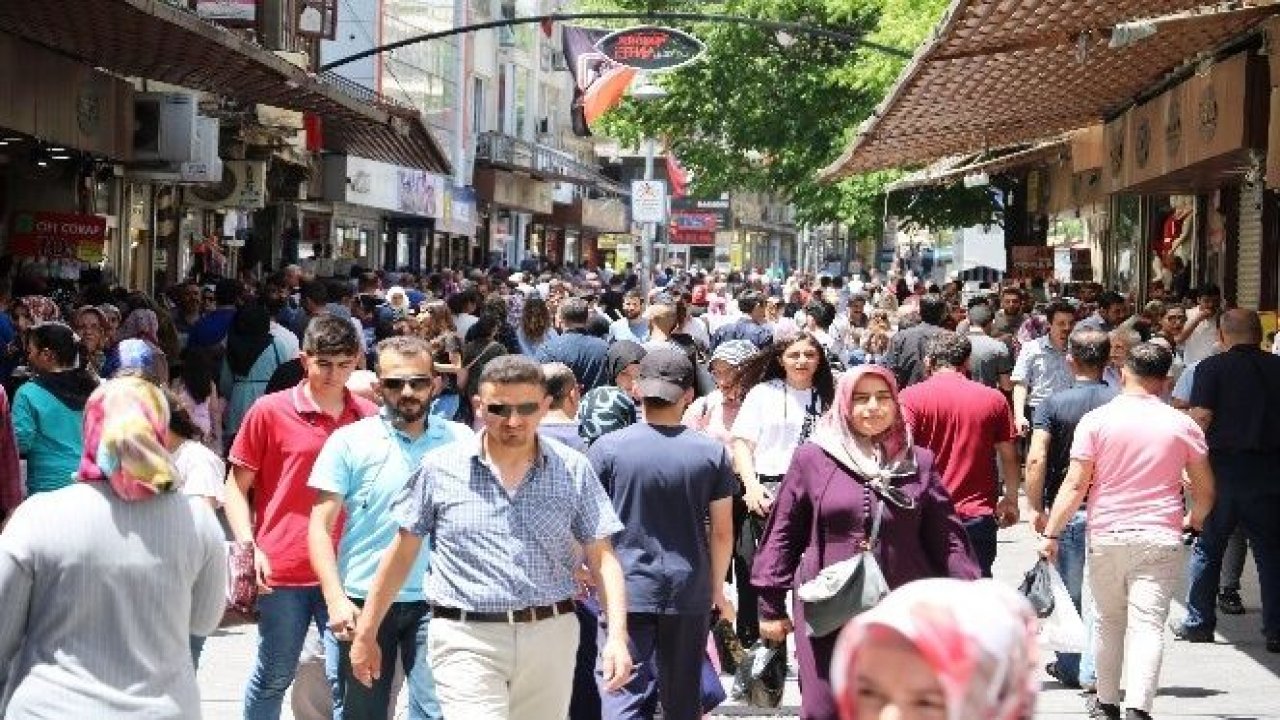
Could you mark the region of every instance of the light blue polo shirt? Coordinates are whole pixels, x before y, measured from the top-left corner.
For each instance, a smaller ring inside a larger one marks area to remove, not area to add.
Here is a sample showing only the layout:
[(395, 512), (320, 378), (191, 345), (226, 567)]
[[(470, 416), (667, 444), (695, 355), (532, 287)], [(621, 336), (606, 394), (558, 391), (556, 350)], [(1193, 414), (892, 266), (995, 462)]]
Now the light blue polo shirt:
[[(343, 498), (345, 521), (337, 555), (339, 574), (348, 597), (363, 598), (367, 596), (381, 559), (400, 529), (391, 512), (392, 506), (426, 452), (461, 438), (471, 438), (475, 434), (465, 425), (430, 416), (427, 430), (414, 441), (393, 426), (384, 412), (378, 416), (366, 418), (338, 429), (328, 438), (315, 463), (307, 485), (312, 488), (337, 494)], [(425, 544), (394, 602), (424, 601), (423, 583), (429, 564), (429, 547)]]

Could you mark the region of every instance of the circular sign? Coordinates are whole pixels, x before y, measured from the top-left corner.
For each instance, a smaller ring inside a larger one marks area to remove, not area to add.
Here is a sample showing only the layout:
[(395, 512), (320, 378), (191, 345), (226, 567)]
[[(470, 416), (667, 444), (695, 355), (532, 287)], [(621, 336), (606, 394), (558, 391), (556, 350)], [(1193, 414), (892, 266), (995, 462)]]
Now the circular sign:
[(611, 33), (598, 41), (595, 46), (598, 51), (616, 64), (642, 71), (651, 72), (672, 70), (698, 59), (705, 50), (705, 46), (700, 40), (680, 30), (655, 26), (638, 26)]

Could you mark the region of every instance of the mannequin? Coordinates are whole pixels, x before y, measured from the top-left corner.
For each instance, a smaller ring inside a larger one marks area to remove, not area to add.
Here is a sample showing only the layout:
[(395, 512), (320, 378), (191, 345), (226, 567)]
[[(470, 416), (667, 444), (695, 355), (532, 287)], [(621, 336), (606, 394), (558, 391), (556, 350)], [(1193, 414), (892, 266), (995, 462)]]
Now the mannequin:
[(1174, 196), (1171, 200), (1171, 209), (1164, 221), (1160, 241), (1153, 247), (1152, 270), (1152, 278), (1161, 280), (1164, 287), (1171, 287), (1173, 276), (1172, 270), (1174, 262), (1173, 258), (1178, 257), (1187, 263), (1190, 250), (1190, 242), (1194, 224), (1192, 217), (1194, 210), (1194, 198), (1183, 196)]

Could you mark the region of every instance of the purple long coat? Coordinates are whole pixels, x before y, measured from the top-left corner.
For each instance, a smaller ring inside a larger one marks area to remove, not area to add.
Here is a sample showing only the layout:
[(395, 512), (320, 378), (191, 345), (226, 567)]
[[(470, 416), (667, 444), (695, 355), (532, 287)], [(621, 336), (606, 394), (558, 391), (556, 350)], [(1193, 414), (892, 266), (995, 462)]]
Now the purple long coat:
[[(779, 491), (754, 562), (751, 581), (758, 590), (761, 620), (787, 617), (786, 593), (816, 576), (822, 568), (854, 556), (872, 523), (865, 513), (868, 489), (859, 479), (816, 444), (806, 443), (797, 449)], [(917, 475), (893, 483), (916, 502), (910, 511), (886, 502), (883, 512), (880, 535), (875, 554), (891, 589), (918, 579), (934, 577), (977, 579), (982, 575), (964, 529), (943, 486), (930, 451), (916, 447)], [(838, 716), (829, 678), (831, 658), (838, 632), (821, 638), (810, 638), (807, 631), (800, 602), (793, 608), (802, 702), (801, 717), (806, 720), (830, 720)], [(870, 500), (881, 502), (873, 493)], [(824, 557), (818, 557), (820, 544)]]

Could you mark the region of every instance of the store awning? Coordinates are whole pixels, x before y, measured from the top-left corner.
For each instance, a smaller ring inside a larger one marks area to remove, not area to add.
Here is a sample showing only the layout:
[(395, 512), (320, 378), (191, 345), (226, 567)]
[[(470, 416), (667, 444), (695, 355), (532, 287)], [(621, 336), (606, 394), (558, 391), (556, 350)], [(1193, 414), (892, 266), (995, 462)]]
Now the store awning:
[(145, 78), (208, 92), (246, 103), (259, 103), (317, 115), (322, 119), (325, 149), (437, 172), (450, 172), (449, 159), (432, 136), (416, 109), (391, 101), (338, 78), (311, 74), (223, 27), (206, 22), (187, 9), (158, 0), (3, 0), (0, 4), (0, 32), (9, 33), (107, 71), (124, 76)]
[(861, 128), (843, 155), (819, 174), (826, 181), (883, 168), (917, 166), (945, 157), (1032, 142), (1095, 124), (1114, 115), (1180, 67), (1195, 62), (1257, 26), (1268, 15), (1277, 12), (1272, 0), (1245, 0), (1232, 4), (1212, 4), (1203, 0), (955, 0), (941, 24), (903, 72), (893, 90)]
[(950, 185), (970, 175), (981, 174), (991, 175), (1015, 168), (1031, 166), (1063, 157), (1071, 152), (1068, 138), (1058, 138), (1029, 145), (1024, 144), (993, 151), (945, 158), (886, 186), (887, 191), (892, 192), (937, 185)]

